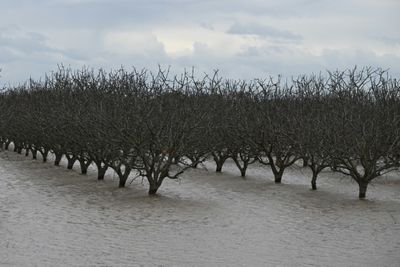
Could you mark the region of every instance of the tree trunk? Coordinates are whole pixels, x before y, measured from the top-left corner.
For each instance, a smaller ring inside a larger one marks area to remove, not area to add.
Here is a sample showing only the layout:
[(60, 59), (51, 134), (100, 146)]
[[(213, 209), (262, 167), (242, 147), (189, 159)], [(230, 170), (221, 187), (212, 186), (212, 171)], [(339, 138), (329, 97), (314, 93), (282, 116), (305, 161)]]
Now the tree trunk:
[(219, 154), (214, 154), (213, 152), (213, 158), (216, 164), (216, 171), (217, 173), (221, 173), (222, 172), (222, 168), (227, 158), (225, 155)]
[(49, 151), (48, 149), (44, 149), (42, 153), (41, 149), (40, 151), (42, 155), (43, 162), (47, 162), (47, 158)]
[(32, 159), (35, 159), (36, 161), (37, 157), (37, 150), (36, 149), (32, 149)]
[(9, 146), (11, 142), (10, 141), (6, 141), (5, 144), (5, 150), (8, 150), (9, 148)]
[(127, 176), (123, 175), (120, 177), (119, 178), (119, 188), (124, 188), (127, 180)]
[(248, 167), (248, 161), (244, 160), (242, 160), (243, 162), (243, 166), (241, 166), (240, 161), (237, 157), (233, 156), (232, 158), (235, 164), (240, 171), (241, 175), (242, 178), (243, 176), (243, 179), (246, 175), (247, 165)]
[(368, 182), (362, 181), (357, 183), (359, 184), (359, 199), (365, 199), (366, 195), (367, 188), (368, 186)]
[(87, 174), (87, 171), (89, 166), (91, 162), (89, 161), (87, 161), (83, 159), (82, 159), (80, 160), (79, 161), (81, 170), (81, 174)]
[(98, 167), (98, 180), (104, 180), (104, 177), (106, 172), (108, 168), (109, 167)]
[(67, 167), (67, 169), (73, 169), (74, 164), (76, 160), (76, 158), (74, 157), (70, 157), (72, 158), (67, 158), (68, 162)]
[(25, 155), (26, 157), (29, 156), (29, 150), (31, 149), (27, 148), (25, 150)]
[(150, 186), (148, 193), (150, 195), (156, 195), (157, 191), (158, 191), (158, 187), (155, 186), (155, 187)]
[(94, 163), (96, 164), (98, 171), (98, 180), (104, 180), (104, 177), (106, 172), (108, 168), (108, 165), (104, 164), (106, 165), (102, 166), (102, 161), (98, 160), (95, 160)]
[(276, 184), (280, 184), (282, 179), (283, 174), (284, 173), (280, 171), (276, 173), (274, 173), (275, 181)]
[(80, 165), (81, 169), (81, 174), (86, 175), (87, 173), (87, 171), (88, 167), (84, 164), (82, 164)]
[(192, 162), (191, 168), (196, 169), (198, 166), (199, 162), (195, 162), (194, 165)]
[(62, 158), (63, 154), (62, 152), (55, 152), (55, 160), (54, 164), (55, 166), (59, 166), (60, 162)]
[(117, 173), (119, 177), (119, 188), (121, 188), (125, 187), (126, 182), (130, 174), (131, 170), (130, 166), (128, 169), (125, 165), (125, 169), (123, 174), (120, 168), (118, 172), (117, 170)]
[(14, 148), (14, 152), (19, 153), (17, 154), (22, 154), (22, 146), (20, 144), (16, 144)]
[(202, 158), (203, 157), (194, 155), (192, 156), (188, 156), (189, 160), (190, 158), (191, 164), (191, 168), (195, 168), (194, 169), (198, 167), (198, 165), (202, 162)]
[(219, 160), (215, 160), (216, 164), (216, 172), (220, 173), (222, 172), (222, 168), (224, 164), (225, 160), (221, 159), (217, 159)]
[(156, 195), (157, 192), (159, 187), (155, 181), (150, 181), (154, 179), (153, 178), (149, 179), (148, 177), (149, 183), (149, 189), (148, 193), (150, 196), (155, 195)]
[(316, 183), (318, 174), (315, 172), (313, 172), (312, 178), (311, 182), (312, 190), (317, 190), (317, 187)]

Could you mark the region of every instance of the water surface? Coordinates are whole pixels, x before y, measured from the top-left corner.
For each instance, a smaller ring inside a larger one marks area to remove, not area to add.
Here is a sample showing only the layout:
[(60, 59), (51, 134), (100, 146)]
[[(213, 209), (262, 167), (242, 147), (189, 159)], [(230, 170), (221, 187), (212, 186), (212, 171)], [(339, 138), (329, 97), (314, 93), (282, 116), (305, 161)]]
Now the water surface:
[(358, 201), (357, 196), (357, 186), (347, 178), (327, 172), (322, 174), (317, 193), (309, 190), (309, 171), (297, 167), (290, 169), (283, 179), (283, 185), (274, 185), (271, 172), (263, 166), (251, 166), (247, 179), (243, 180), (232, 163), (228, 162), (222, 174), (214, 174), (211, 163), (206, 163), (207, 169), (193, 170), (184, 174), (180, 182), (168, 180), (163, 184), (158, 197), (148, 197), (146, 181), (134, 180), (126, 189), (117, 189), (117, 178), (110, 171), (103, 182), (97, 181), (94, 169), (86, 176), (80, 175), (78, 170), (69, 171), (64, 166), (58, 167), (6, 151), (0, 153), (0, 265), (5, 266), (400, 266), (400, 176), (395, 173), (378, 180), (369, 189), (366, 201)]

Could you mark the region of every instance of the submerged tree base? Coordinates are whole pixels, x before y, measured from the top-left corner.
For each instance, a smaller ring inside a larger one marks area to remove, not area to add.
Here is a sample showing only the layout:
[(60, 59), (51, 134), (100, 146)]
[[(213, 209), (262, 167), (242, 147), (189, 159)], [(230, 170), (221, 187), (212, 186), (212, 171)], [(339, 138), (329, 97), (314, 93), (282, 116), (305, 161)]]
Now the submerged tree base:
[(368, 185), (369, 184), (359, 184), (359, 199), (365, 199), (366, 197), (366, 193)]
[(315, 182), (312, 182), (311, 184), (312, 190), (317, 190), (317, 186)]
[(313, 173), (313, 175), (311, 183), (312, 190), (317, 190), (317, 173)]
[(120, 177), (119, 184), (119, 188), (124, 188), (126, 183), (126, 179), (121, 179)]
[(150, 188), (148, 192), (148, 195), (152, 196), (157, 194), (158, 189), (159, 188), (155, 189)]

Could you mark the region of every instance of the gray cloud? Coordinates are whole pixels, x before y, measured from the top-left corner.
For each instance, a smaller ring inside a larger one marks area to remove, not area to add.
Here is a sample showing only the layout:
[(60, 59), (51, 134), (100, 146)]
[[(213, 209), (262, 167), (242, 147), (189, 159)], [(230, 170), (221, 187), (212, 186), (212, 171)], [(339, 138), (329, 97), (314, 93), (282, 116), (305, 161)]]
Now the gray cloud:
[(55, 68), (59, 62), (78, 68), (84, 65), (109, 68), (122, 66), (156, 69), (159, 64), (166, 66), (171, 65), (177, 72), (195, 66), (201, 72), (219, 68), (222, 74), (235, 78), (248, 78), (261, 77), (271, 74), (283, 74), (287, 76), (329, 69), (366, 65), (390, 68), (392, 73), (400, 74), (400, 51), (398, 30), (400, 2), (396, 0), (339, 0), (335, 1), (321, 0), (251, 0), (247, 1), (231, 0), (153, 0), (16, 0), (0, 2), (0, 26), (0, 66), (2, 70), (0, 84), (24, 81), (30, 76), (39, 77)]
[(360, 67), (367, 66), (389, 69), (391, 75), (400, 77), (400, 65), (396, 62), (400, 61), (400, 57), (392, 54), (380, 56), (367, 49), (362, 51), (350, 49), (326, 49), (319, 55), (315, 55), (289, 47), (281, 46), (267, 45), (260, 47), (249, 47), (244, 51), (228, 58), (206, 56), (211, 54), (210, 48), (203, 44), (198, 44), (193, 54), (189, 56), (179, 58), (171, 62), (174, 67), (179, 71), (185, 67), (195, 66), (198, 73), (209, 72), (215, 69), (219, 69), (221, 75), (231, 78), (250, 79), (281, 75), (287, 78), (304, 74), (324, 72), (327, 70), (331, 70), (351, 68), (356, 65)]
[(257, 35), (263, 37), (275, 38), (294, 41), (298, 41), (302, 39), (302, 38), (299, 34), (295, 34), (291, 32), (286, 30), (282, 30), (269, 26), (252, 23), (253, 24), (244, 24), (236, 23), (231, 26), (227, 32), (231, 34), (248, 35)]
[(9, 29), (0, 28), (0, 67), (2, 70), (2, 80), (4, 79), (6, 83), (14, 83), (23, 82), (31, 76), (36, 78), (43, 77), (44, 73), (48, 72), (57, 67), (57, 63), (75, 64), (80, 61), (80, 56), (74, 52), (53, 47), (47, 44), (47, 38), (45, 35), (35, 32), (25, 32), (17, 27), (12, 27)]
[(396, 36), (379, 36), (375, 38), (380, 39), (384, 42), (390, 45), (396, 45), (400, 46), (400, 34)]
[(15, 34), (14, 35), (15, 31), (9, 32), (3, 30), (0, 34), (0, 47), (12, 51), (16, 54), (27, 55), (34, 53), (47, 52), (56, 52), (57, 50), (47, 46), (45, 43), (46, 38), (41, 34), (33, 32), (21, 33)]

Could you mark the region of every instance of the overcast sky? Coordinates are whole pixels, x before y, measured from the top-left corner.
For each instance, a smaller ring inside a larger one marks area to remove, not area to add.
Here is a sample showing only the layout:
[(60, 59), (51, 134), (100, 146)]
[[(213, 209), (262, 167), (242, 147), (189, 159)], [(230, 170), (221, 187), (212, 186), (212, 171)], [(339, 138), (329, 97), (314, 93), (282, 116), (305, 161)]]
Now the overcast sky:
[(195, 67), (199, 73), (220, 69), (221, 74), (228, 77), (249, 79), (281, 74), (288, 76), (334, 69), (350, 68), (356, 65), (389, 68), (392, 75), (400, 77), (400, 0), (248, 0), (244, 1), (228, 0), (0, 0), (0, 64), (1, 72), (0, 83), (14, 83), (23, 81), (31, 76), (37, 78), (57, 68), (58, 62), (76, 68), (86, 66), (109, 69), (118, 67), (122, 65), (128, 69), (132, 66), (154, 70), (159, 64), (164, 67), (171, 66), (174, 72), (180, 72), (187, 68)]

